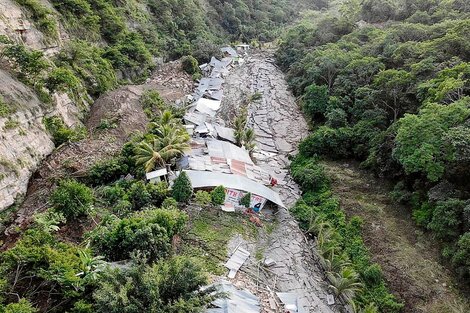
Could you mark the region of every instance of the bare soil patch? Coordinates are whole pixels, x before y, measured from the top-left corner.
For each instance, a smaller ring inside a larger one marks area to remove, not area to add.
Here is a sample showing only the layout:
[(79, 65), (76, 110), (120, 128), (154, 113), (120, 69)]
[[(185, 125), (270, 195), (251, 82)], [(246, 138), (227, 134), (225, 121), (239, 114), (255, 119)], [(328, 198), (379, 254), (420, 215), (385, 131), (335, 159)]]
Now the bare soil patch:
[(339, 198), (342, 207), (349, 216), (356, 215), (362, 217), (364, 221), (363, 234), (366, 245), (370, 250), (373, 261), (381, 265), (386, 279), (391, 289), (405, 304), (404, 312), (427, 312), (431, 313), (458, 312), (469, 312), (470, 309), (461, 303), (465, 297), (459, 293), (451, 272), (442, 265), (438, 246), (431, 236), (420, 229), (413, 222), (409, 209), (392, 201), (389, 197), (391, 186), (385, 182), (360, 169), (358, 163), (325, 161), (323, 164), (332, 180), (332, 186), (335, 193)]

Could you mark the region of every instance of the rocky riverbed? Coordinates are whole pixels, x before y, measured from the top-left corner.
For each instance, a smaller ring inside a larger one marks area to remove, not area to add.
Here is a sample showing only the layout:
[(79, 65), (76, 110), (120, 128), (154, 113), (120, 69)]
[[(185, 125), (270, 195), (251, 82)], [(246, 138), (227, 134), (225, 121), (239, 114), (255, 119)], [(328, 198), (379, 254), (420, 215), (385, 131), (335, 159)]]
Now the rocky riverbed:
[[(307, 135), (308, 127), (293, 96), (289, 91), (282, 72), (277, 68), (269, 50), (251, 54), (243, 65), (237, 67), (231, 71), (225, 82), (224, 89), (225, 94), (219, 116), (229, 124), (240, 111), (240, 107), (248, 102), (248, 126), (255, 130), (257, 148), (254, 154), (257, 165), (274, 174), (280, 183), (274, 188), (280, 195), (287, 207), (291, 207), (300, 196), (300, 190), (288, 173), (289, 160), (288, 156), (295, 153), (300, 140)], [(245, 240), (238, 236), (232, 240), (232, 247), (240, 245), (252, 252), (252, 256), (262, 251), (262, 257), (274, 260), (276, 264), (267, 270), (259, 270), (259, 258), (251, 257), (246, 265), (247, 271), (252, 273), (269, 290), (279, 292), (291, 292), (296, 294), (300, 304), (306, 312), (339, 312), (339, 306), (329, 306), (326, 301), (327, 293), (327, 284), (311, 242), (307, 240), (288, 210), (282, 208), (275, 213), (276, 227), (270, 232), (266, 232), (252, 240)], [(261, 99), (249, 101), (252, 96), (260, 94)], [(270, 312), (270, 308), (264, 308), (265, 312)]]

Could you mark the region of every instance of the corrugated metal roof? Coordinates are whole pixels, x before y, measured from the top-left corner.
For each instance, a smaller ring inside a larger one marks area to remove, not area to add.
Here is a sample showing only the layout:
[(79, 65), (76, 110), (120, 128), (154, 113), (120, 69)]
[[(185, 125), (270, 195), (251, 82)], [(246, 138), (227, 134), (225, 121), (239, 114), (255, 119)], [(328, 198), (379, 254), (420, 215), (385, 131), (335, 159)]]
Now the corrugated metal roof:
[(219, 137), (222, 139), (227, 140), (233, 143), (235, 143), (234, 130), (230, 128), (224, 127), (217, 124), (215, 124), (214, 127), (217, 133), (218, 137)]
[(211, 308), (206, 310), (206, 313), (260, 313), (260, 303), (259, 298), (254, 295), (246, 289), (240, 289), (236, 288), (233, 284), (227, 281), (223, 280), (213, 285), (217, 292), (227, 294), (227, 298), (222, 298), (214, 300), (211, 304), (217, 308)]
[(258, 183), (246, 177), (238, 175), (204, 171), (185, 170), (192, 183), (193, 188), (198, 188), (215, 187), (221, 185), (227, 188), (235, 189), (251, 193), (263, 197), (276, 204), (282, 207), (285, 207), (278, 193), (260, 183)]
[(254, 164), (248, 152), (244, 149), (228, 142), (217, 140), (206, 140), (206, 144), (208, 148), (209, 154), (211, 156), (219, 157), (232, 160), (236, 160), (244, 162), (248, 164)]

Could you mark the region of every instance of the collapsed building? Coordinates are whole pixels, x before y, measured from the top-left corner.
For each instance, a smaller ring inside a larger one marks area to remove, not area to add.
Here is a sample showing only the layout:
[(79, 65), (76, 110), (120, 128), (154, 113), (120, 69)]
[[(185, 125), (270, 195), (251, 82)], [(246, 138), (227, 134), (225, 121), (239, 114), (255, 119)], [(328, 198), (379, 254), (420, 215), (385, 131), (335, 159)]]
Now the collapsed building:
[(224, 78), (235, 65), (244, 61), (233, 47), (225, 47), (221, 49), (224, 56), (220, 61), (213, 56), (209, 63), (199, 66), (204, 75), (199, 82), (191, 97), (194, 101), (188, 108), (184, 118), (185, 126), (188, 132), (192, 136), (191, 149), (179, 162), (179, 168), (187, 173), (194, 189), (210, 190), (222, 184), (226, 189), (226, 197), (223, 209), (227, 211), (234, 211), (239, 205), (240, 199), (247, 193), (251, 194), (250, 208), (259, 211), (268, 203), (283, 207), (285, 207), (279, 195), (269, 187), (277, 180), (272, 175), (254, 164), (248, 151), (236, 145), (234, 130), (225, 126), (224, 122), (217, 118), (217, 113), (220, 109), (223, 96), (223, 90)]

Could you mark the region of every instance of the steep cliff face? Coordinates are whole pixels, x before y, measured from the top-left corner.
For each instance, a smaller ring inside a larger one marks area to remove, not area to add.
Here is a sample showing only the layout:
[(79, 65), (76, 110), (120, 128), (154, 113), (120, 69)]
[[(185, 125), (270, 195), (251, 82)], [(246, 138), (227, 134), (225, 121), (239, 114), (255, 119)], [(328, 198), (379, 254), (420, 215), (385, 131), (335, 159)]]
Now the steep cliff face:
[[(66, 125), (70, 127), (82, 124), (80, 118), (84, 114), (66, 93), (52, 93), (50, 103), (45, 104), (39, 99), (37, 94), (32, 87), (27, 85), (16, 78), (10, 63), (3, 61), (0, 65), (0, 210), (12, 205), (26, 190), (30, 176), (37, 168), (40, 162), (54, 150), (54, 144), (43, 123), (43, 118), (47, 116), (60, 116)], [(57, 42), (51, 42), (34, 26), (34, 22), (28, 19), (24, 10), (15, 2), (8, 0), (3, 0), (0, 4), (0, 34), (17, 44), (21, 44), (29, 48), (42, 51), (47, 55), (52, 56), (60, 50)], [(44, 4), (50, 8), (49, 3)]]

